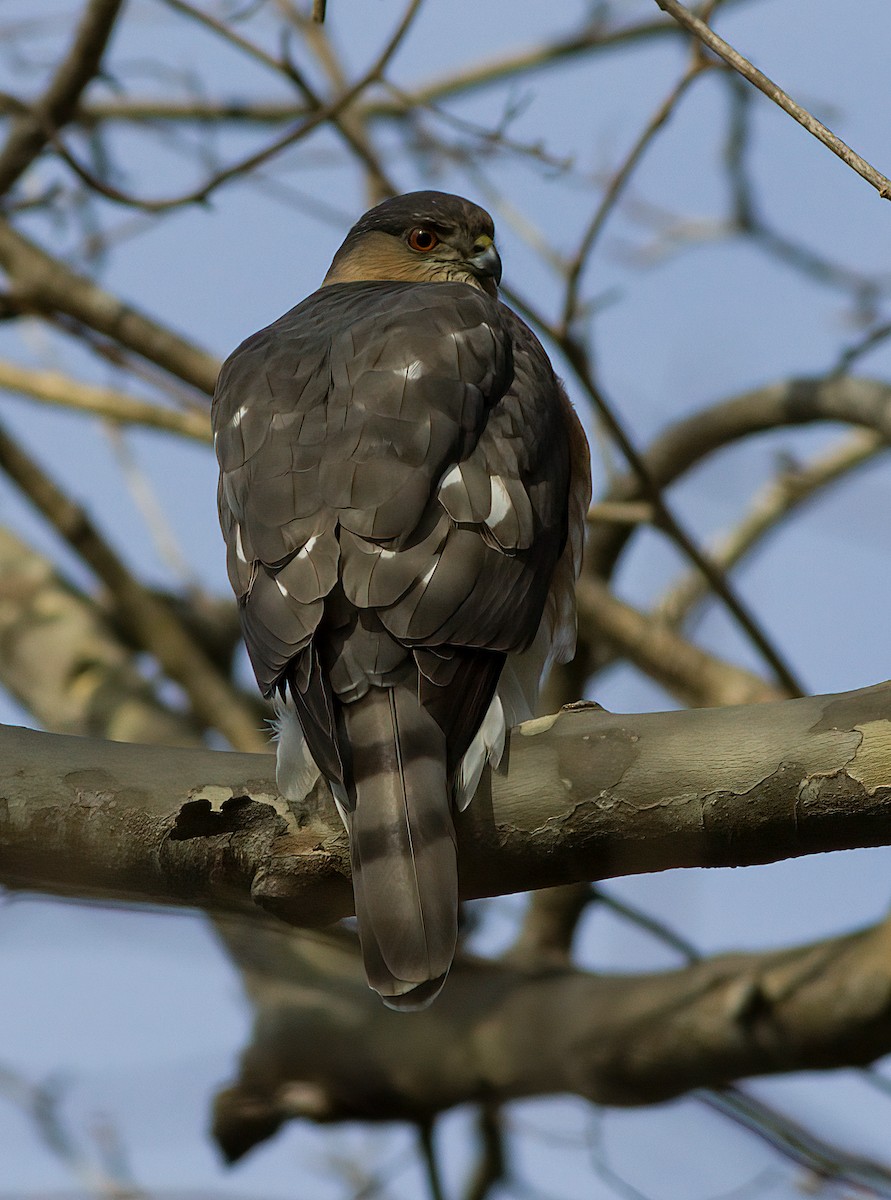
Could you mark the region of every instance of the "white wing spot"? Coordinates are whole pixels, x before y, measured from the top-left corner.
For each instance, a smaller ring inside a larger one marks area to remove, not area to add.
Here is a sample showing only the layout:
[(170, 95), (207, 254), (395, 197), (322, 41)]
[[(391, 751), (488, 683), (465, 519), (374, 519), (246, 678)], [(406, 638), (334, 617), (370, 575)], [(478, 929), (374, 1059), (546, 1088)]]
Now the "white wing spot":
[(244, 403), (236, 412), (231, 419), (230, 424), (233, 428), (238, 428), (248, 411), (248, 406)]
[(248, 561), (245, 552), (242, 539), (242, 533), (240, 524), (236, 524), (236, 543), (235, 541), (236, 554), (239, 560), (247, 565)]
[(312, 551), (315, 545), (319, 539), (317, 535), (312, 535), (298, 553), (297, 558), (299, 559), (306, 558)]
[(415, 360), (402, 366), (393, 368), (392, 372), (395, 376), (404, 378), (406, 380), (413, 380), (419, 378), (423, 373), (423, 364), (418, 360)]
[(443, 477), (440, 484), (440, 491), (454, 484), (463, 483), (463, 478), (459, 464), (454, 464), (446, 473)]
[(438, 564), (438, 558), (431, 566), (421, 579), (420, 582), (422, 586), (426, 586), (432, 578)]
[(283, 584), (278, 577), (275, 578), (276, 585), (282, 596), (286, 597), (290, 596), (286, 588)]
[(498, 475), (493, 475), (490, 480), (490, 509), (484, 523), (492, 527), (505, 518), (511, 510), (512, 506), (509, 494), (502, 478)]

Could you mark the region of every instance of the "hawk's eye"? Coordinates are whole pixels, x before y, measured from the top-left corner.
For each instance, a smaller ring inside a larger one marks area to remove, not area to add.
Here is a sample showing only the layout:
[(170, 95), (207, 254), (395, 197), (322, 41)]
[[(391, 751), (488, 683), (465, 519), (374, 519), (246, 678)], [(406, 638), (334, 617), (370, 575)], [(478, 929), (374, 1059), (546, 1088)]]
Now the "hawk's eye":
[(414, 250), (423, 253), (428, 252), (437, 246), (440, 240), (436, 233), (428, 228), (422, 227), (418, 227), (410, 232), (407, 240), (410, 247)]

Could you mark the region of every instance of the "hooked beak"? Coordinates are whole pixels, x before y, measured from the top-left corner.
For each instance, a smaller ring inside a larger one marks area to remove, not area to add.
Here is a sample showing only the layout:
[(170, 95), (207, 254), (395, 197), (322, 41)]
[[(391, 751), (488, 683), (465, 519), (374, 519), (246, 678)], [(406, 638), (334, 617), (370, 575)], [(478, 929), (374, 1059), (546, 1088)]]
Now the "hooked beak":
[(486, 244), (472, 257), (467, 260), (469, 266), (475, 275), (483, 281), (493, 280), (496, 287), (500, 282), (502, 274), (502, 265), (500, 257), (494, 244), (490, 239), (486, 239)]

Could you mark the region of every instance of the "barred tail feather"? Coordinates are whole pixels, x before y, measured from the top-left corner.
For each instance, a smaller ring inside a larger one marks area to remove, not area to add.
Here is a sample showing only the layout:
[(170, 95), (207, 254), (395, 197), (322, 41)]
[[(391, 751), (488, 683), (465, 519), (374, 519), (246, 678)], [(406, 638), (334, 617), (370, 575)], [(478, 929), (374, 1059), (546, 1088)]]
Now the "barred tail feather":
[(352, 752), (350, 805), (345, 813), (350, 840), (353, 883), (362, 951), (369, 982), (391, 1008), (423, 1008), (438, 994), (454, 957), (457, 935), (457, 858), (446, 762), (446, 744), (441, 728), (420, 705), (413, 689), (399, 685), (388, 688), (372, 687), (361, 700), (344, 706), (343, 717)]

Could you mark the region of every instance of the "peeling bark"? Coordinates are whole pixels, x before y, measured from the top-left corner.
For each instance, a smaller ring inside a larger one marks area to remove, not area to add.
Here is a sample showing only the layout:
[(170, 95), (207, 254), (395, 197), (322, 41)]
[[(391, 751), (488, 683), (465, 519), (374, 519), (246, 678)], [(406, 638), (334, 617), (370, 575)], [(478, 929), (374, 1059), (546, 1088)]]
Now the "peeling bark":
[[(457, 820), (462, 897), (472, 898), (681, 866), (739, 866), (841, 848), (887, 844), (891, 836), (891, 683), (839, 695), (732, 708), (627, 715), (612, 715), (591, 704), (574, 705), (513, 730), (506, 773), (486, 777), (474, 802)], [(0, 736), (0, 882), (17, 888), (178, 904), (200, 904), (218, 912), (258, 905), (295, 924), (324, 925), (352, 911), (344, 833), (326, 788), (320, 784), (303, 805), (291, 808), (277, 794), (272, 756), (151, 748), (6, 729)]]

